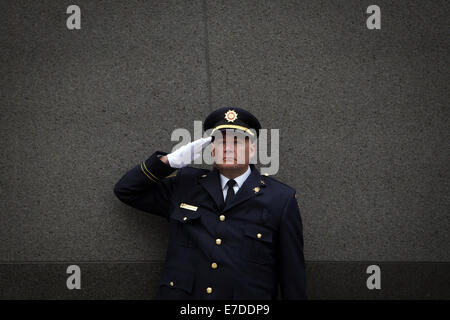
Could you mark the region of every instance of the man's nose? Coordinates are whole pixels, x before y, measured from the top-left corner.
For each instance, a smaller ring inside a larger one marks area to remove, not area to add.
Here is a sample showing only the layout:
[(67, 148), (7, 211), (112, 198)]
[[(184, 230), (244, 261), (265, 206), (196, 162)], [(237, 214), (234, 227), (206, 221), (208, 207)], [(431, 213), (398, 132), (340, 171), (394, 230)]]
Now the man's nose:
[(234, 152), (234, 143), (227, 141), (224, 144), (224, 151), (227, 152)]

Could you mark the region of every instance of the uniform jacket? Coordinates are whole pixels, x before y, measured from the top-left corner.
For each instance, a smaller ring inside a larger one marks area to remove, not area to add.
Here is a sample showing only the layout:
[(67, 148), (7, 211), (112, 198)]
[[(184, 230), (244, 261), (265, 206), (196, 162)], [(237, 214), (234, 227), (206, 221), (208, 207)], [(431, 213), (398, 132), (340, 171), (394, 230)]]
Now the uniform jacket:
[(127, 172), (116, 184), (114, 188), (115, 195), (124, 203), (140, 210), (163, 217), (170, 223), (169, 242), (164, 266), (156, 299), (276, 299), (279, 291), (283, 299), (305, 299), (305, 266), (303, 252), (302, 222), (294, 189), (269, 177), (261, 175), (255, 166), (251, 165), (251, 173), (230, 203), (225, 207), (218, 169), (209, 170), (187, 167), (178, 170), (176, 174), (172, 174), (175, 170), (158, 159), (164, 152), (155, 152), (152, 156)]

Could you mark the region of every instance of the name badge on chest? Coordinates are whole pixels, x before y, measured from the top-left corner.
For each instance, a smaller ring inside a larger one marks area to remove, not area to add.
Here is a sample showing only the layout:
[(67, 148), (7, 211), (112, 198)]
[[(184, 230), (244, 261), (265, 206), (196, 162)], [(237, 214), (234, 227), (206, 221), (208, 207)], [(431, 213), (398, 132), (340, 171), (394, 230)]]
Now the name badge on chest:
[(182, 208), (193, 211), (197, 211), (198, 207), (196, 206), (190, 205), (185, 203), (181, 203), (180, 206), (180, 208)]

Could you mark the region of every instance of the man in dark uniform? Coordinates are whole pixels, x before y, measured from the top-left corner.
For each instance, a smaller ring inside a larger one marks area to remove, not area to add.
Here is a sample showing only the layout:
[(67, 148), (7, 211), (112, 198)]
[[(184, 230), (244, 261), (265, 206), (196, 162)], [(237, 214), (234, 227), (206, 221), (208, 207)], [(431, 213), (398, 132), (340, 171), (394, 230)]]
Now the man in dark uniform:
[[(295, 190), (273, 178), (262, 176), (254, 165), (249, 163), (255, 153), (255, 140), (258, 136), (261, 126), (258, 120), (248, 111), (238, 108), (222, 108), (211, 113), (204, 122), (204, 130), (212, 130), (211, 136), (192, 142), (169, 154), (157, 151), (147, 159), (127, 172), (115, 185), (114, 192), (121, 201), (135, 208), (166, 218), (170, 223), (169, 245), (156, 299), (277, 299), (279, 289), (283, 299), (305, 299), (305, 268), (303, 250), (302, 224)], [(213, 171), (186, 166), (202, 154), (202, 149), (212, 141)], [(177, 169), (177, 174), (171, 174)]]

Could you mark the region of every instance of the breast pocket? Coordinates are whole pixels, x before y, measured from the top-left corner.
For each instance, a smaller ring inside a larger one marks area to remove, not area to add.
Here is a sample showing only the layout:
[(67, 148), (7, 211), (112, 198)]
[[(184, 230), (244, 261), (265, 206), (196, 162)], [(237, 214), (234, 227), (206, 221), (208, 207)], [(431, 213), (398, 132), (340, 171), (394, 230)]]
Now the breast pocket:
[(265, 226), (251, 225), (247, 225), (244, 230), (244, 240), (241, 249), (241, 255), (244, 259), (255, 263), (262, 264), (269, 264), (273, 263), (274, 259), (273, 236), (273, 231)]
[(174, 225), (175, 233), (175, 242), (179, 245), (186, 247), (196, 247), (196, 228), (198, 228), (201, 215), (197, 207), (190, 205), (184, 207), (182, 203), (181, 207), (175, 208), (172, 212), (170, 216), (171, 223), (175, 224)]

